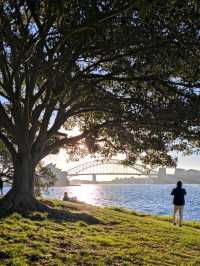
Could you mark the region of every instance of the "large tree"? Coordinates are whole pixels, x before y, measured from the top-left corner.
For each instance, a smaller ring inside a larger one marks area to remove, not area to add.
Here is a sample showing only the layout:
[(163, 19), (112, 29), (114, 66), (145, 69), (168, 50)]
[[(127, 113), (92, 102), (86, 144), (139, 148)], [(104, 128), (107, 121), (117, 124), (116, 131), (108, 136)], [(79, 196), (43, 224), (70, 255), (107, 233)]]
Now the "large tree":
[[(107, 156), (120, 152), (126, 154), (128, 163), (134, 163), (138, 158), (145, 163), (171, 165), (175, 163), (169, 152), (176, 150), (187, 150), (191, 144), (198, 148), (199, 128), (199, 60), (200, 53), (199, 44), (199, 7), (197, 1), (124, 1), (74, 0), (70, 1), (34, 0), (3, 0), (0, 4), (0, 122), (0, 138), (8, 149), (12, 157), (14, 167), (13, 188), (0, 203), (1, 208), (17, 210), (22, 208), (33, 209), (44, 209), (42, 205), (34, 199), (34, 172), (39, 161), (50, 153), (58, 151), (60, 147), (65, 147), (69, 154), (76, 154), (85, 143), (90, 152), (99, 152)], [(72, 128), (79, 128), (70, 133)]]

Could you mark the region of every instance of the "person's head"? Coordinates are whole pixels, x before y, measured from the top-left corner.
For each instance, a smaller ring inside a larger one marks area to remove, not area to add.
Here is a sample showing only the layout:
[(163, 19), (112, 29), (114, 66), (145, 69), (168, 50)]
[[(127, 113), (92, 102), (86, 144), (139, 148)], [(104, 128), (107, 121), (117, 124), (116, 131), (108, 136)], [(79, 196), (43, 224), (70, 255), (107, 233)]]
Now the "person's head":
[(180, 188), (182, 187), (182, 181), (178, 181), (177, 183), (177, 187)]

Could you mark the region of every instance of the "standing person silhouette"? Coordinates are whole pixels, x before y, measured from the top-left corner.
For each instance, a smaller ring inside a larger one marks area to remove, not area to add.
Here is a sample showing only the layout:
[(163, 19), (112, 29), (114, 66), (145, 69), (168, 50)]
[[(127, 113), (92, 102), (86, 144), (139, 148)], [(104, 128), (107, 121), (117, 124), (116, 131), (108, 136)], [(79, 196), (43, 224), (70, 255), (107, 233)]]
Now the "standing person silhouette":
[(3, 181), (1, 177), (0, 179), (0, 190), (2, 196), (3, 194)]
[(176, 215), (178, 211), (179, 217), (179, 226), (182, 226), (183, 215), (183, 211), (185, 203), (185, 199), (186, 191), (183, 187), (182, 189), (182, 182), (178, 180), (176, 188), (173, 189), (171, 193), (172, 196), (174, 196), (173, 201), (174, 207), (173, 220), (173, 224), (176, 225)]

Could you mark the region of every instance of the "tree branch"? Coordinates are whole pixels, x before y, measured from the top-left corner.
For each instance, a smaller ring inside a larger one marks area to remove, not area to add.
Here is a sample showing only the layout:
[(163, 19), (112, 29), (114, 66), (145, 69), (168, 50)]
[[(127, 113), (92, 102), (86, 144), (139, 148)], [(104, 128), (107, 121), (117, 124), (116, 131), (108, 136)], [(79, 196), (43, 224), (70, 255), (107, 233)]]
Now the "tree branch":
[(0, 133), (0, 138), (3, 142), (11, 154), (14, 161), (17, 161), (17, 155), (16, 151), (13, 146), (13, 145), (8, 139), (2, 132), (1, 130)]

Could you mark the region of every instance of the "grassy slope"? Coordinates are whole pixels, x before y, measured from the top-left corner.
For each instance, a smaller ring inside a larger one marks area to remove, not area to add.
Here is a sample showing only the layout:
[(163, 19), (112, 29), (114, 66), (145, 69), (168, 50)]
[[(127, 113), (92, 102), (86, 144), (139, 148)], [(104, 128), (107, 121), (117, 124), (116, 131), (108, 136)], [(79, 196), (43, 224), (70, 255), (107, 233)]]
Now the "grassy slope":
[(173, 226), (167, 219), (143, 215), (117, 208), (108, 209), (106, 208), (98, 208), (79, 203), (66, 203), (56, 201), (48, 203), (58, 208), (66, 209), (66, 213), (58, 213), (52, 217), (48, 217), (48, 214), (36, 213), (30, 217), (22, 217), (18, 214), (14, 214), (0, 220), (0, 265), (71, 265), (160, 265), (200, 265), (200, 224), (196, 223), (188, 222), (181, 228)]

